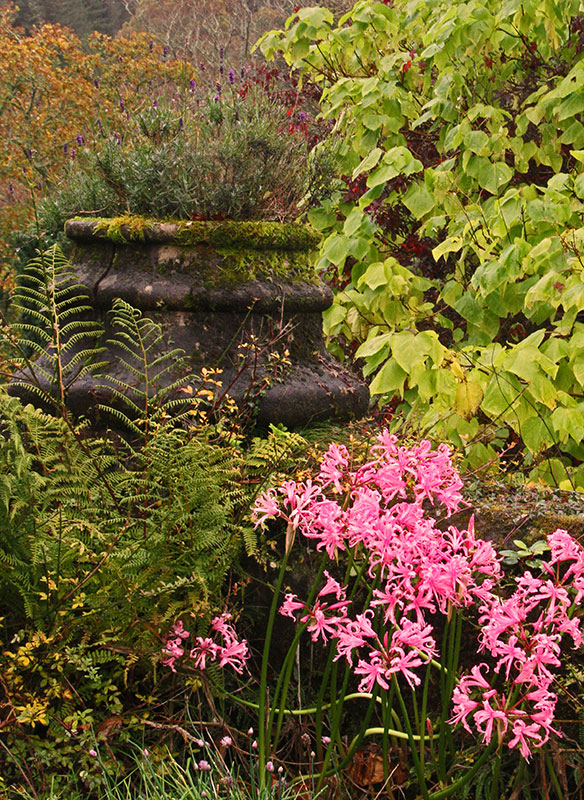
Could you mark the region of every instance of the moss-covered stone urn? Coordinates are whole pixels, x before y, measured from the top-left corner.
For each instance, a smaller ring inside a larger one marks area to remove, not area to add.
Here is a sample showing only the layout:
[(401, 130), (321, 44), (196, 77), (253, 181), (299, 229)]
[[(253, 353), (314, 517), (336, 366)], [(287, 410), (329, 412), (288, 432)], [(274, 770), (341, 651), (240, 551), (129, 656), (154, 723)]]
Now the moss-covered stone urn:
[[(70, 258), (80, 280), (86, 286), (97, 317), (105, 327), (104, 344), (110, 337), (108, 312), (116, 298), (122, 298), (162, 327), (164, 347), (183, 349), (191, 372), (219, 368), (217, 394), (226, 393), (239, 405), (253, 403), (259, 424), (282, 423), (291, 428), (318, 419), (360, 417), (367, 411), (369, 396), (367, 387), (332, 358), (325, 349), (322, 330), (322, 312), (332, 304), (332, 291), (316, 276), (312, 263), (319, 236), (307, 226), (291, 223), (207, 221), (164, 222), (132, 218), (106, 220), (76, 218), (67, 222), (65, 230), (71, 242)], [(109, 401), (98, 379), (88, 374), (72, 386), (68, 402), (74, 412), (85, 414), (92, 403)], [(133, 382), (115, 348), (108, 344), (103, 358), (109, 361), (108, 373), (123, 382)]]

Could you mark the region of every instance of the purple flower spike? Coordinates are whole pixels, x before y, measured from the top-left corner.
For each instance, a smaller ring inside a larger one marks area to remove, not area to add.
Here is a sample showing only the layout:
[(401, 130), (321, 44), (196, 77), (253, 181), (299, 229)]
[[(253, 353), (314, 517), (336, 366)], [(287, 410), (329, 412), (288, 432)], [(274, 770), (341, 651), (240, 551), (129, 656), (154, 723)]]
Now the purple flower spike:
[(154, 44), (152, 40), (150, 40), (149, 43), (149, 51), (152, 52), (153, 52), (154, 46)]
[(183, 130), (184, 126), (183, 118), (181, 116), (179, 119), (179, 130)]
[(66, 156), (68, 153), (68, 145), (66, 142), (63, 147), (63, 151)]
[(230, 69), (228, 73), (228, 76), (230, 84), (233, 85), (235, 81), (235, 74), (233, 69)]
[(220, 60), (223, 60), (224, 56), (224, 47), (220, 47), (219, 54)]
[(195, 89), (196, 85), (196, 81), (193, 79), (191, 79), (189, 83), (190, 88), (193, 90)]
[(77, 135), (76, 137), (76, 141), (79, 146), (82, 146), (84, 143), (85, 145), (85, 140), (83, 136), (81, 135)]
[[(220, 97), (219, 95), (215, 95), (213, 99), (214, 99), (215, 103), (216, 102), (220, 101)], [(203, 116), (203, 114), (201, 118), (205, 118)]]
[(299, 114), (299, 118), (300, 122), (304, 123), (307, 119), (307, 115), (304, 111), (300, 111)]
[(163, 48), (163, 58), (166, 58), (168, 54), (168, 48), (169, 47), (165, 46)]
[(97, 88), (99, 88), (99, 81), (96, 79), (94, 79), (94, 86)]

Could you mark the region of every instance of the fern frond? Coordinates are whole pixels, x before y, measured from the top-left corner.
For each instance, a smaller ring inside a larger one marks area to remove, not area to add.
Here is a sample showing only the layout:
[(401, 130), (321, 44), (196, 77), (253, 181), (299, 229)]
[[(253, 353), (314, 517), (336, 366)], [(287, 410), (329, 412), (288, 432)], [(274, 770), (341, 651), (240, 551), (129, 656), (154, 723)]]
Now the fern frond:
[(10, 385), (22, 388), (38, 397), (43, 404), (55, 403), (64, 411), (67, 393), (74, 381), (97, 368), (98, 356), (105, 350), (97, 344), (104, 331), (98, 322), (86, 318), (91, 309), (86, 288), (79, 283), (72, 266), (58, 245), (54, 245), (30, 261), (21, 277), (13, 298), (13, 306), (20, 314), (20, 319), (4, 337), (8, 344), (17, 347), (14, 357), (18, 371)]
[(193, 380), (188, 369), (183, 350), (178, 349), (168, 350), (160, 324), (142, 316), (141, 311), (120, 299), (115, 299), (111, 313), (111, 324), (115, 334), (108, 342), (121, 367), (131, 379), (124, 379), (111, 375), (102, 375), (102, 386), (112, 398), (112, 406), (101, 405), (100, 409), (110, 413), (133, 433), (147, 439), (151, 431), (161, 424), (165, 425), (183, 409), (188, 407), (190, 400), (176, 397), (177, 392)]

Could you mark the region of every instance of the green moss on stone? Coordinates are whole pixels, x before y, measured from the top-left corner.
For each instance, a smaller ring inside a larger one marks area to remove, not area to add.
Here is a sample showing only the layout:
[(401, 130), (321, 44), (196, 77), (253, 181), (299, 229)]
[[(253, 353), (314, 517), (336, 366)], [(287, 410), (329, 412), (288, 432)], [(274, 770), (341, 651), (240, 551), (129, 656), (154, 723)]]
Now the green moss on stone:
[(138, 241), (142, 242), (146, 241), (146, 230), (152, 221), (139, 216), (128, 215), (125, 215), (113, 218), (101, 218), (95, 220), (96, 224), (93, 232), (98, 236), (103, 233), (103, 238), (107, 238), (114, 243), (121, 244)]
[[(117, 244), (150, 241), (169, 241), (181, 246), (204, 244), (217, 248), (248, 248), (259, 251), (304, 251), (313, 250), (318, 247), (321, 237), (314, 229), (307, 225), (292, 223), (283, 223), (264, 221), (209, 221), (189, 220), (183, 221), (150, 219), (139, 216), (124, 215), (113, 218), (92, 218), (88, 220), (92, 226), (93, 235), (99, 238), (106, 238)], [(85, 219), (76, 216), (76, 220)]]
[[(228, 287), (255, 280), (277, 280), (315, 282), (317, 278), (314, 266), (315, 250), (320, 238), (312, 228), (301, 224), (268, 222), (196, 221), (159, 221), (136, 216), (126, 215), (114, 218), (89, 219), (78, 217), (74, 220), (84, 222), (73, 235), (83, 239), (87, 244), (96, 239), (104, 239), (119, 245), (135, 245), (137, 252), (146, 254), (147, 246), (173, 245), (179, 252), (195, 248), (201, 252), (199, 274), (205, 285), (215, 288)], [(167, 263), (158, 262), (158, 270), (162, 273), (181, 262), (174, 256)], [(204, 253), (208, 250), (209, 258)]]
[(217, 286), (226, 287), (255, 280), (266, 279), (280, 279), (292, 282), (300, 281), (309, 282), (315, 282), (317, 278), (311, 253), (307, 252), (286, 252), (277, 250), (261, 251), (254, 251), (249, 249), (216, 247), (216, 252), (223, 258), (218, 268), (208, 273), (206, 283), (210, 286)]
[(177, 223), (176, 243), (185, 245), (194, 244), (208, 244), (216, 248), (249, 248), (261, 251), (273, 250), (302, 251), (315, 249), (320, 241), (320, 235), (310, 227), (301, 224), (253, 221), (185, 221)]

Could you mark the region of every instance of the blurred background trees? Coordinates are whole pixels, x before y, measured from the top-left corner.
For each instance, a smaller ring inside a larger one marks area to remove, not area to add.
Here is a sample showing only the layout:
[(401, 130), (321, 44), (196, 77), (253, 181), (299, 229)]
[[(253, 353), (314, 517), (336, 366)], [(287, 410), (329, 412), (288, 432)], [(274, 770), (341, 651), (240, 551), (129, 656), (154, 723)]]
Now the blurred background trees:
[(126, 3), (116, 0), (19, 0), (15, 23), (29, 32), (33, 27), (48, 23), (57, 23), (72, 28), (79, 36), (84, 37), (95, 31), (111, 35), (115, 35), (130, 15), (130, 11)]

